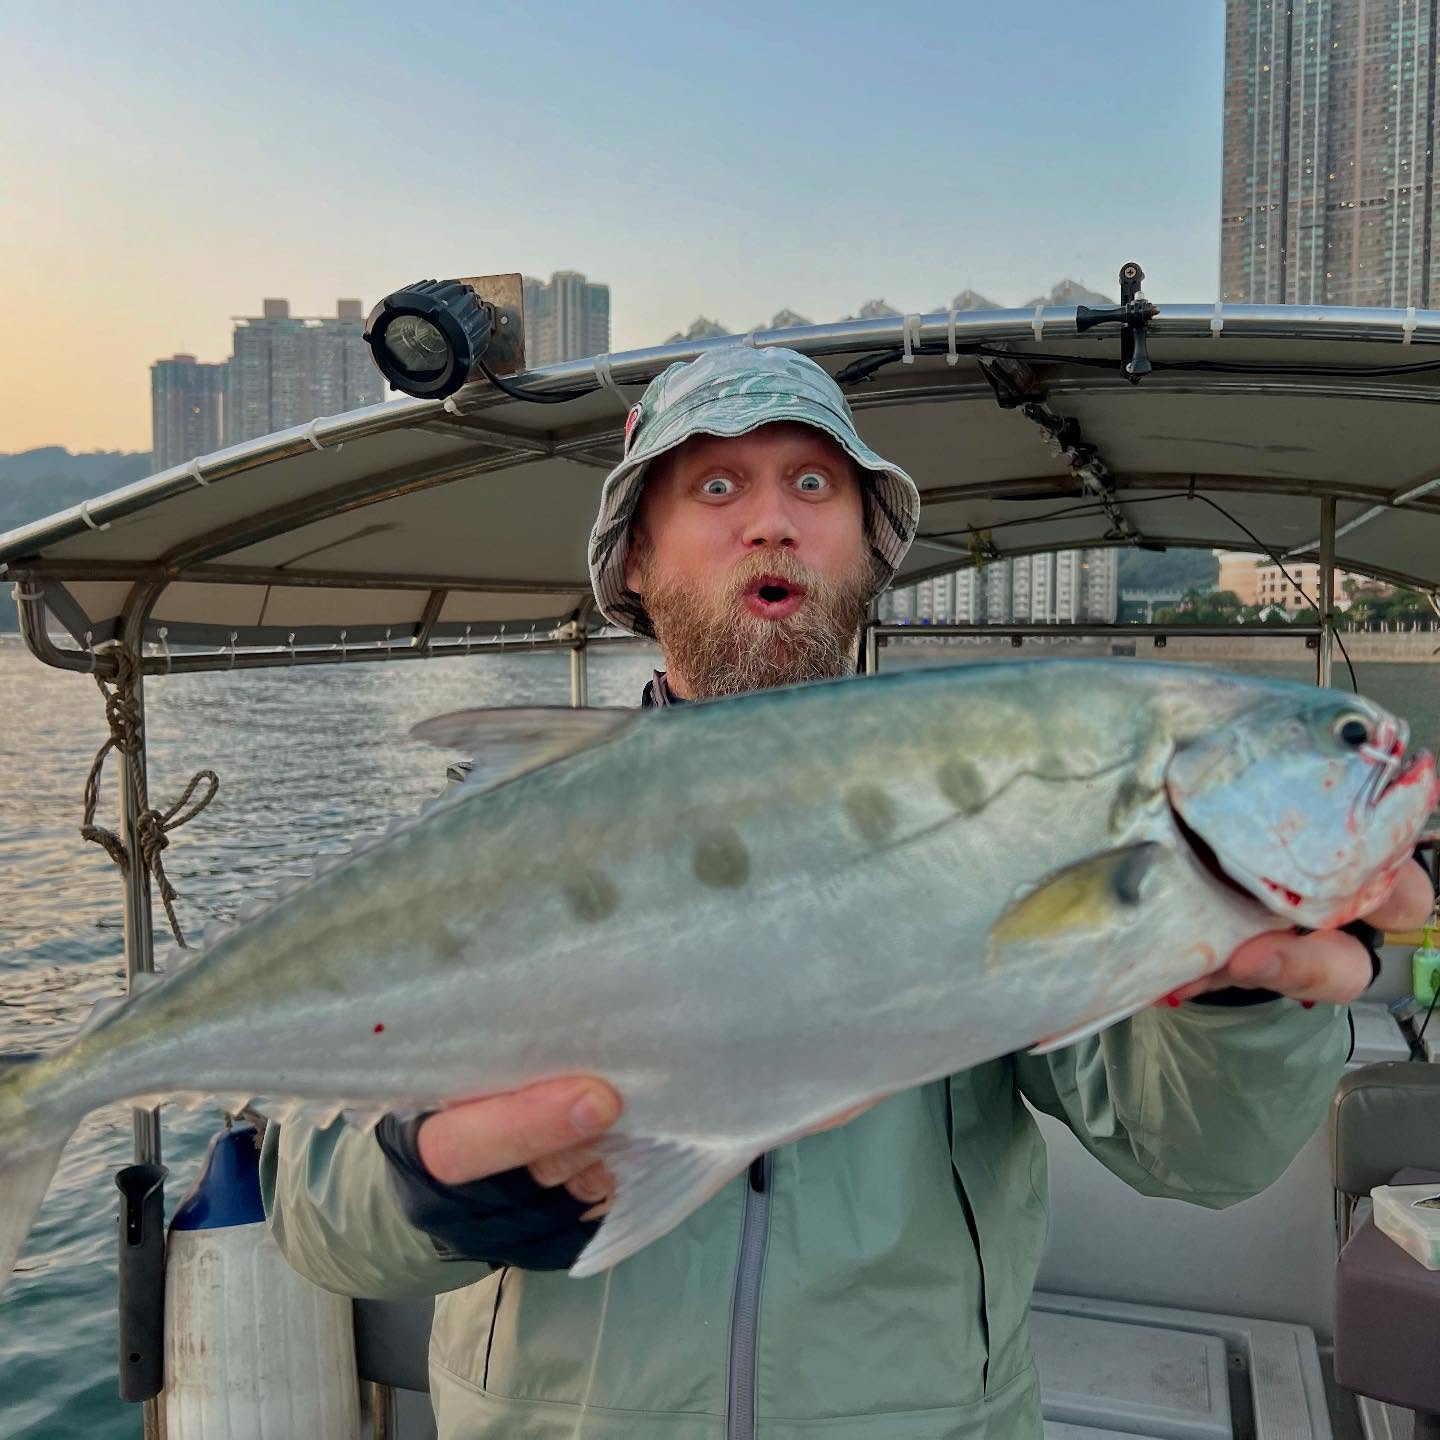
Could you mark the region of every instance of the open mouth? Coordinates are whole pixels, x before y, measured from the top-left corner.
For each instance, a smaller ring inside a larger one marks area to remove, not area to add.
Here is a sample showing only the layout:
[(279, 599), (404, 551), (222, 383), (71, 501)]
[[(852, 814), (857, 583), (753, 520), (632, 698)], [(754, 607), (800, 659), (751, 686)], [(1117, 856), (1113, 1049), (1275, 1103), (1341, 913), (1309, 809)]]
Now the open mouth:
[(806, 592), (803, 586), (777, 576), (761, 575), (746, 586), (743, 596), (746, 607), (754, 614), (765, 619), (782, 619), (799, 609), (805, 598)]
[(1413, 757), (1408, 765), (1403, 764), (1403, 747), (1389, 758), (1385, 767), (1379, 771), (1379, 782), (1371, 804), (1378, 804), (1396, 790), (1409, 787), (1423, 780), (1434, 786), (1433, 761), (1429, 753), (1421, 752)]

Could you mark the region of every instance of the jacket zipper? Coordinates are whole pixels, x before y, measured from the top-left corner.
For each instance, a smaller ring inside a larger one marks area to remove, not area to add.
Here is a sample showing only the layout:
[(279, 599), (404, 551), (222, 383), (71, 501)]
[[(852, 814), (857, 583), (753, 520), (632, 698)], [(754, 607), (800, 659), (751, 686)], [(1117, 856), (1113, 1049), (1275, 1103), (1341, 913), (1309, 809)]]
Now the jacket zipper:
[(758, 1328), (761, 1280), (767, 1248), (771, 1199), (772, 1159), (768, 1152), (751, 1163), (745, 1195), (739, 1254), (732, 1309), (725, 1440), (754, 1440)]

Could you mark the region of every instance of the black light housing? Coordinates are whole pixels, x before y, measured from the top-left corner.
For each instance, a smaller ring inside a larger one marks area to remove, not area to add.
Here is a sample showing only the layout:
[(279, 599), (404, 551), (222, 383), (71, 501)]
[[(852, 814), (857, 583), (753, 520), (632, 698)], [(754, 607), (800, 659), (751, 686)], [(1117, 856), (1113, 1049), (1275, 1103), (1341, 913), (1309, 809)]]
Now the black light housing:
[(418, 398), (444, 399), (484, 373), (514, 373), (523, 368), (523, 338), (519, 274), (463, 279), (425, 280), (408, 285), (383, 298), (369, 313), (363, 334), (374, 361), (391, 388)]

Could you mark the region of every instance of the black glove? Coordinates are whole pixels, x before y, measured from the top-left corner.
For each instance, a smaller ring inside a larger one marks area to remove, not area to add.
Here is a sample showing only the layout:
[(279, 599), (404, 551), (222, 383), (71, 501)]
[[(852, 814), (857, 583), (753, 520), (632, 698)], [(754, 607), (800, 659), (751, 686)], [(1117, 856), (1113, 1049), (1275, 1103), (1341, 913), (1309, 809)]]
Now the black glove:
[(416, 1136), (425, 1114), (405, 1119), (387, 1113), (376, 1126), (376, 1139), (390, 1163), (391, 1178), (407, 1220), (429, 1235), (440, 1257), (536, 1270), (568, 1269), (598, 1230), (600, 1222), (580, 1220), (590, 1205), (574, 1197), (564, 1186), (543, 1187), (522, 1167), (461, 1185), (447, 1185), (432, 1178), (420, 1161)]

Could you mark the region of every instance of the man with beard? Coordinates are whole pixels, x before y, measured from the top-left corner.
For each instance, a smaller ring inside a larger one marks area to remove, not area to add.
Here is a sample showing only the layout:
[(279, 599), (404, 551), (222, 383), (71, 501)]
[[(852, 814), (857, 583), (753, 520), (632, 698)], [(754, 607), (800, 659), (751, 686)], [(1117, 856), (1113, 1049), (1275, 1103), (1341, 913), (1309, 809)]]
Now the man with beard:
[[(439, 1295), (430, 1353), (431, 1392), (442, 1440), (521, 1436), (659, 1440), (921, 1440), (1042, 1434), (1026, 1314), (1045, 1234), (1044, 1145), (1023, 1101), (1064, 1120), (1097, 1159), (1142, 1192), (1222, 1207), (1258, 1192), (1284, 1169), (1321, 1119), (1347, 1053), (1344, 1005), (1371, 981), (1371, 960), (1356, 938), (1332, 932), (1251, 940), (1186, 1003), (1146, 1012), (1048, 1057), (1012, 1056), (889, 1098), (766, 1156), (688, 1219), (605, 1276), (576, 1282), (563, 1273), (597, 1229), (613, 1185), (592, 1144), (618, 1116), (623, 1100), (598, 1079), (564, 1079), (406, 1120), (387, 1116), (373, 1137), (336, 1123), (321, 1130), (289, 1122), (268, 1134), (262, 1172), (272, 1228), (291, 1263), (322, 1286), (359, 1296)], [(608, 618), (659, 643), (664, 659), (641, 703), (662, 707), (850, 673), (870, 600), (891, 581), (918, 524), (919, 498), (911, 479), (862, 443), (840, 390), (820, 367), (789, 350), (724, 346), (653, 381), (627, 422), (625, 456), (606, 481), (590, 548), (591, 584)], [(1380, 925), (1415, 925), (1430, 908), (1429, 884), (1415, 866), (1373, 919)]]

